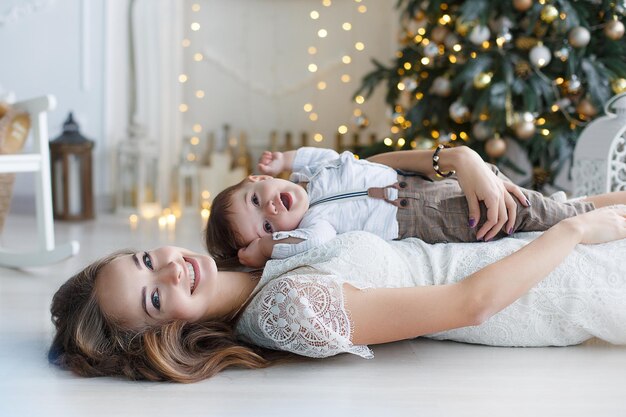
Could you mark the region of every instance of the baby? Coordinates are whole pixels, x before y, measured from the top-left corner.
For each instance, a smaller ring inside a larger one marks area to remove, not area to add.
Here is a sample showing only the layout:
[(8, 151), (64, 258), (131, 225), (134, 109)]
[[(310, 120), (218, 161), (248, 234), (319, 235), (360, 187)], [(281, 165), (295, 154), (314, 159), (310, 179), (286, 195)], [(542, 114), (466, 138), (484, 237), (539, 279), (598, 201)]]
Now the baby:
[[(259, 162), (259, 168), (263, 173), (275, 175), (283, 171), (292, 171), (290, 181), (266, 175), (253, 175), (219, 193), (214, 200), (206, 231), (206, 242), (209, 252), (219, 260), (224, 261), (238, 257), (240, 263), (250, 267), (261, 267), (270, 258), (285, 258), (315, 247), (341, 233), (354, 230), (362, 230), (372, 232), (388, 240), (417, 237), (429, 243), (477, 241), (476, 230), (486, 219), (486, 208), (481, 202), (480, 219), (468, 218), (468, 202), (454, 172), (441, 172), (439, 165), (440, 149), (432, 155), (434, 172), (447, 177), (437, 182), (424, 175), (395, 169), (408, 167), (393, 155), (403, 152), (393, 152), (377, 159), (389, 165), (358, 159), (348, 151), (339, 154), (329, 149), (304, 147), (296, 151), (264, 153)], [(534, 191), (522, 189), (518, 197), (515, 224), (507, 230), (499, 231), (495, 239), (517, 231), (543, 231), (562, 219), (595, 209), (592, 199), (560, 202)], [(488, 165), (496, 175), (510, 182), (494, 165)], [(413, 172), (423, 168), (416, 163)]]

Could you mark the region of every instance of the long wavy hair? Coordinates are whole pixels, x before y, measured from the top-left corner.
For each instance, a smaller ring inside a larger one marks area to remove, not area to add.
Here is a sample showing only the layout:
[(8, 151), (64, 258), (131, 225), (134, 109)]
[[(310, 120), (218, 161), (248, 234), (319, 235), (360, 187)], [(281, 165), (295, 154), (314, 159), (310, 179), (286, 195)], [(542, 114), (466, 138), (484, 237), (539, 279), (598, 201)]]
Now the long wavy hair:
[(171, 381), (189, 383), (208, 378), (228, 367), (255, 368), (264, 368), (276, 362), (292, 359), (294, 355), (264, 349), (242, 343), (234, 335), (234, 321), (210, 321), (199, 323), (176, 321), (161, 325), (137, 330), (127, 329), (103, 313), (97, 301), (95, 283), (101, 270), (112, 261), (122, 255), (134, 253), (134, 251), (120, 251), (94, 262), (72, 277), (57, 291), (52, 300), (51, 313), (56, 332), (48, 354), (50, 362), (84, 377), (107, 376), (123, 376), (134, 380)]

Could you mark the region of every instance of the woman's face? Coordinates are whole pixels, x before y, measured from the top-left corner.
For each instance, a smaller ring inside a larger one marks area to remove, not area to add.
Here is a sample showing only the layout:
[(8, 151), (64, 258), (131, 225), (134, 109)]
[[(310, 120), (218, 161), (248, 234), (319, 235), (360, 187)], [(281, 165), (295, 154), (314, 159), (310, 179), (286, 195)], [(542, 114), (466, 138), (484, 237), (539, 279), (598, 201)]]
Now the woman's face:
[(96, 279), (96, 296), (103, 311), (131, 328), (140, 328), (146, 325), (155, 325), (174, 320), (199, 321), (211, 317), (211, 307), (219, 303), (216, 290), (217, 270), (214, 260), (209, 256), (196, 253), (181, 248), (168, 246), (149, 251), (120, 256), (104, 267)]

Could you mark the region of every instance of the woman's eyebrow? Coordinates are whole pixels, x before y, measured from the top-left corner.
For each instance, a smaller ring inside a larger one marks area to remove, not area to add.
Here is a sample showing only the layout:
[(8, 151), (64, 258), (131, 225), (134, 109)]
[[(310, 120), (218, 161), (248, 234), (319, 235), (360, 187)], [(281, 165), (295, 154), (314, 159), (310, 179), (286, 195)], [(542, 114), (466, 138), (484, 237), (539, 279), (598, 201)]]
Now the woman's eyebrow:
[[(135, 264), (138, 269), (140, 270), (142, 269), (139, 261), (136, 254), (132, 254), (132, 257)], [(144, 298), (145, 300), (145, 297)], [(144, 302), (145, 304), (145, 301)]]
[(141, 298), (142, 307), (145, 313), (151, 318), (153, 318), (149, 313), (146, 306), (146, 287), (145, 285), (142, 289), (142, 300)]

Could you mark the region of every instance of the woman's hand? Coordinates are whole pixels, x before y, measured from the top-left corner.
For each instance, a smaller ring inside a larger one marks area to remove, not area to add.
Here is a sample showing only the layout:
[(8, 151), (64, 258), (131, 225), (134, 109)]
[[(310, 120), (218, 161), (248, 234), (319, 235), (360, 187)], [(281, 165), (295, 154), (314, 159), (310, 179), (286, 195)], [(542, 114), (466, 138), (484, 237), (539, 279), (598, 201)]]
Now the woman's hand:
[(487, 219), (477, 233), (477, 239), (486, 241), (491, 239), (503, 228), (508, 233), (514, 226), (517, 213), (517, 207), (513, 196), (519, 200), (522, 205), (528, 206), (528, 201), (519, 187), (512, 183), (498, 178), (484, 162), (476, 152), (466, 147), (454, 148), (464, 152), (459, 167), (456, 171), (459, 184), (465, 194), (469, 208), (469, 216), (468, 223), (470, 227), (475, 227), (480, 218), (480, 207), (479, 202), (483, 201), (487, 209)]
[(576, 229), (581, 236), (580, 243), (591, 244), (598, 244), (626, 238), (626, 205), (620, 205), (601, 208), (570, 218), (563, 220), (562, 223), (566, 224)]
[(261, 173), (267, 175), (276, 176), (285, 170), (285, 160), (283, 152), (276, 152), (264, 151), (259, 160), (257, 167)]

